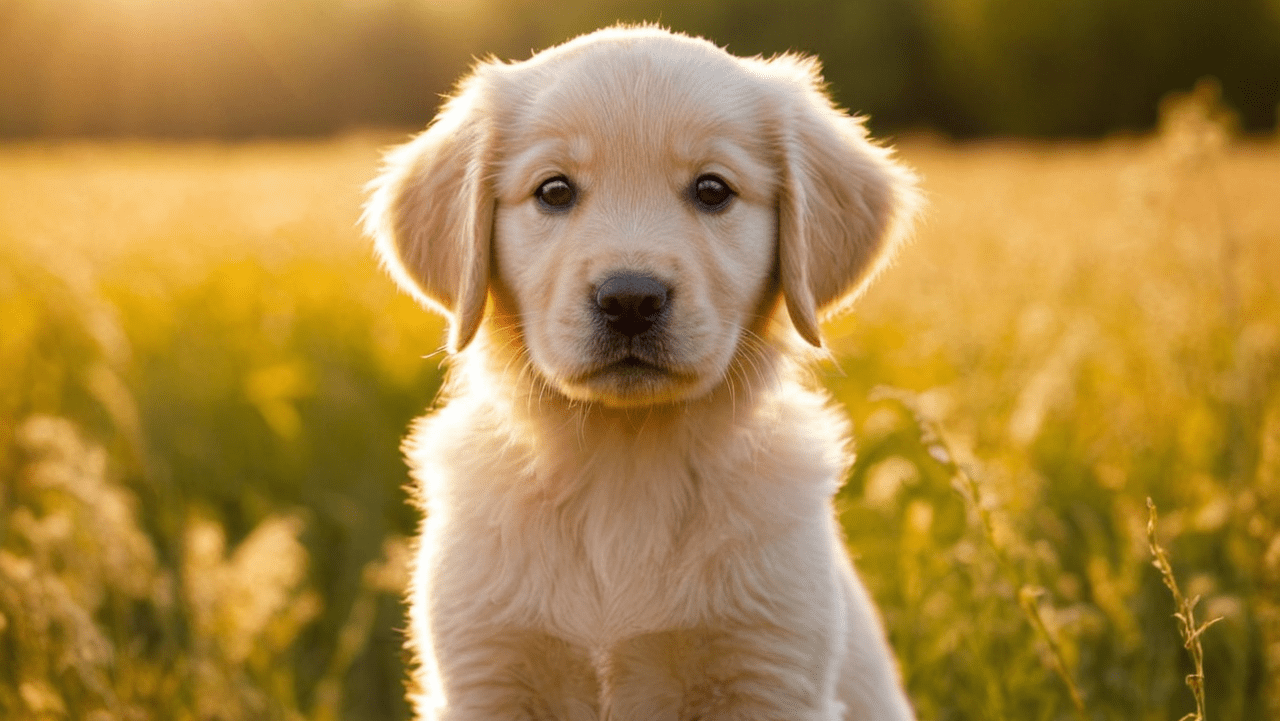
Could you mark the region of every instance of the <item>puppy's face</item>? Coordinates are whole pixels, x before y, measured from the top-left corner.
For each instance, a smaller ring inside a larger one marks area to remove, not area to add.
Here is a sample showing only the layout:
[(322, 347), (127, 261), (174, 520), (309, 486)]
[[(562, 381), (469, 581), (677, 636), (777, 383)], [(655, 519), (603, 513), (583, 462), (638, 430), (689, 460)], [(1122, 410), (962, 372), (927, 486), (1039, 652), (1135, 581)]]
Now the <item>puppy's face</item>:
[(761, 313), (770, 309), (777, 242), (776, 175), (760, 104), (733, 60), (669, 54), (643, 57), (642, 65), (627, 47), (607, 47), (556, 58), (527, 70), (532, 91), (505, 121), (496, 168), (496, 213), (493, 239), (498, 307), (518, 324), (533, 367), (567, 397), (619, 406), (682, 400), (705, 393), (722, 380), (746, 332), (761, 328)]
[[(570, 399), (623, 407), (694, 399), (725, 381), (736, 361), (751, 373), (743, 348), (761, 349), (792, 330), (815, 347), (821, 345), (818, 316), (854, 297), (893, 246), (914, 206), (914, 179), (881, 148), (869, 143), (860, 122), (831, 107), (813, 61), (789, 56), (768, 60), (736, 58), (709, 43), (650, 28), (617, 28), (593, 33), (515, 64), (484, 63), (469, 77), (426, 132), (391, 152), (366, 207), (365, 222), (389, 271), (416, 297), (452, 318), (450, 350), (465, 348), (488, 317), (495, 349), (511, 350), (536, 376)], [(776, 313), (779, 296), (786, 301), (786, 319)]]

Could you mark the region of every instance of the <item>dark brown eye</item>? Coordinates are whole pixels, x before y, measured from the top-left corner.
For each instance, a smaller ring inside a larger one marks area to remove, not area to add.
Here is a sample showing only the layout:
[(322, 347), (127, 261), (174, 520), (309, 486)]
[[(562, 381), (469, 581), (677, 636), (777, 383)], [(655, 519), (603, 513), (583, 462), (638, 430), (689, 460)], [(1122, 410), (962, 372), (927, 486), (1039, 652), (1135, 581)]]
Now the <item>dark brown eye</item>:
[(693, 185), (693, 193), (694, 199), (699, 208), (708, 212), (718, 211), (727, 206), (735, 194), (723, 180), (717, 176), (708, 174), (699, 176)]
[(557, 176), (543, 182), (537, 189), (534, 195), (544, 208), (550, 210), (565, 210), (572, 206), (576, 198), (576, 190), (564, 176)]

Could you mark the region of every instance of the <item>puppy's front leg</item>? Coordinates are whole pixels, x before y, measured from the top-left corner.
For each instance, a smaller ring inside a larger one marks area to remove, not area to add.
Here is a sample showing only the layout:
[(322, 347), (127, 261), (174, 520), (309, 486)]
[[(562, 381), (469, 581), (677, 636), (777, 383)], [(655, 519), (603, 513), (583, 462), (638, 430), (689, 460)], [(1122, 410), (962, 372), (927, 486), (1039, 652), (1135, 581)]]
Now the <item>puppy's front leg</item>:
[(704, 629), (663, 632), (630, 639), (613, 650), (601, 680), (605, 717), (611, 721), (841, 721), (841, 706), (835, 699), (834, 671), (826, 638), (800, 638), (791, 631), (776, 628)]
[(845, 647), (838, 685), (838, 695), (845, 707), (845, 721), (913, 721), (915, 717), (904, 691), (899, 674), (880, 621), (868, 593), (847, 559), (842, 559), (844, 612), (847, 621)]
[(429, 689), (418, 710), (419, 718), (429, 721), (594, 721), (598, 720), (598, 686), (594, 669), (585, 651), (563, 640), (540, 632), (508, 630), (498, 631), (473, 629), (437, 635), (436, 657), (448, 660), (436, 679), (425, 679), (435, 690)]

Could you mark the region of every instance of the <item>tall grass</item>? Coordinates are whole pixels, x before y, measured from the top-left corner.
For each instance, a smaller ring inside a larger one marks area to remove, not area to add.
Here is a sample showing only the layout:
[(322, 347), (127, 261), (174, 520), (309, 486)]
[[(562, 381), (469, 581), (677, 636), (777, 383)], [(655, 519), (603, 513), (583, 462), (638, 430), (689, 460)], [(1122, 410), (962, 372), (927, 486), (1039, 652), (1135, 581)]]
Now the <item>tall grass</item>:
[[(406, 480), (397, 438), (433, 395), (440, 379), (436, 363), (421, 360), (437, 346), (441, 325), (398, 295), (380, 275), (353, 229), (360, 186), (376, 164), (376, 143), (354, 141), (329, 145), (181, 146), (25, 146), (4, 148), (0, 178), (0, 379), (0, 550), (11, 560), (0, 603), (0, 718), (86, 718), (95, 711), (117, 719), (404, 718), (400, 640), (403, 540), (415, 523), (400, 488)], [(94, 458), (94, 471), (78, 474), (131, 510), (126, 522), (102, 525), (100, 504), (74, 483), (50, 488), (38, 468), (83, 464)], [(114, 560), (114, 574), (83, 571), (83, 564), (136, 547), (139, 560)], [(54, 605), (40, 600), (62, 586), (75, 590)], [(66, 539), (38, 529), (65, 528)]]
[[(1280, 144), (1230, 138), (1207, 90), (1169, 107), (1161, 136), (1081, 144), (903, 142), (902, 156), (922, 171), (933, 206), (916, 240), (850, 317), (827, 328), (837, 354), (822, 374), (857, 426), (859, 457), (837, 502), (852, 550), (881, 607), (922, 719), (1227, 719), (1280, 718), (1280, 217), (1274, 206)], [(182, 145), (27, 145), (0, 147), (0, 718), (26, 719), (405, 719), (401, 641), (405, 538), (414, 531), (397, 440), (439, 387), (441, 324), (398, 294), (378, 271), (355, 227), (361, 186), (377, 166), (377, 138), (312, 144)], [(1150, 552), (1155, 545), (1202, 618), (1222, 618), (1206, 631), (1172, 600)], [(1187, 654), (1176, 613), (1184, 613), (1199, 645), (1197, 661)], [(1163, 511), (1148, 537), (1147, 497)], [(1203, 679), (1199, 701), (1183, 683), (1190, 674)]]
[[(1274, 144), (1228, 139), (1209, 102), (1193, 97), (1171, 106), (1168, 129), (1158, 138), (1075, 145), (995, 144), (963, 147), (909, 146), (904, 154), (923, 169), (934, 209), (917, 242), (837, 333), (844, 333), (830, 381), (858, 424), (860, 457), (842, 497), (845, 525), (885, 613), (922, 717), (939, 719), (1070, 718), (1119, 719), (1179, 719), (1196, 706), (1181, 681), (1191, 672), (1167, 590), (1152, 565), (1146, 533), (1146, 497), (1165, 511), (1157, 532), (1188, 592), (1217, 623), (1202, 635), (1205, 715), (1217, 719), (1280, 718), (1280, 628), (1277, 624), (1280, 488), (1276, 435), (1280, 428), (1280, 286), (1280, 216), (1268, 199), (1280, 174), (1280, 154)], [(879, 384), (910, 390), (916, 409), (904, 407), (899, 394), (871, 392)], [(945, 455), (921, 428), (920, 414), (945, 442)], [(968, 470), (980, 493), (959, 481), (955, 466)], [(1078, 687), (1079, 705), (1058, 669)], [(1028, 589), (1040, 621), (1028, 617)]]

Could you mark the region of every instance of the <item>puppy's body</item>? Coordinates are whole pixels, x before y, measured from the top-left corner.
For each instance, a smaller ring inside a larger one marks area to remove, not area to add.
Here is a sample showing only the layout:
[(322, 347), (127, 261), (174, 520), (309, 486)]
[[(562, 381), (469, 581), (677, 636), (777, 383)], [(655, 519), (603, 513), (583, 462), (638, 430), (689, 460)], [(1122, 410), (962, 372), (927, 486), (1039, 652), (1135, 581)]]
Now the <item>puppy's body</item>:
[(407, 446), (426, 514), (411, 596), (411, 644), (420, 662), (418, 712), (425, 719), (701, 719), (898, 721), (912, 718), (877, 618), (843, 551), (830, 502), (847, 468), (847, 425), (823, 395), (800, 381), (801, 338), (817, 345), (817, 313), (855, 293), (893, 239), (895, 220), (912, 199), (911, 179), (818, 92), (814, 68), (799, 60), (738, 60), (703, 42), (642, 28), (599, 32), (516, 65), (482, 65), (428, 131), (391, 155), (368, 208), (369, 225), (391, 270), (413, 292), (451, 315), (453, 359), (447, 404), (420, 422)]

